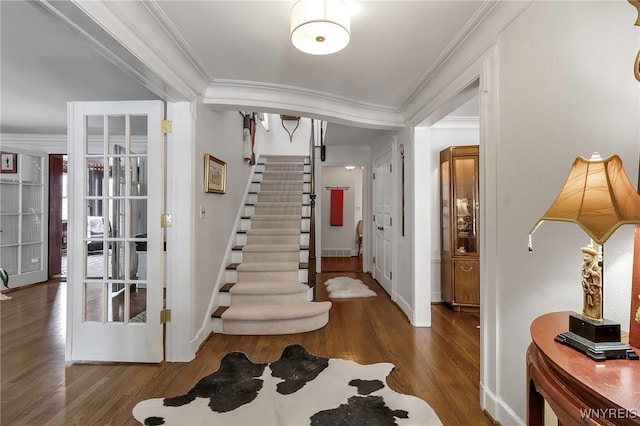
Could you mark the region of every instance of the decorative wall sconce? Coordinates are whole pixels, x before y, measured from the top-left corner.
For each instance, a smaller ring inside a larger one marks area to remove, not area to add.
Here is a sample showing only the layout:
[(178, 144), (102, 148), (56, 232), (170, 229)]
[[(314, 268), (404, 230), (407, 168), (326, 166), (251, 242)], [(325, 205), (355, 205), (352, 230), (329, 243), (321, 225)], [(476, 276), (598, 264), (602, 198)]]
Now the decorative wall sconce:
[[(300, 118), (299, 116), (287, 115), (280, 115), (281, 120), (282, 124), (283, 127), (288, 134), (290, 138), (290, 142), (292, 142), (292, 139), (295, 132), (299, 126), (300, 122)], [(296, 124), (292, 131), (289, 131), (285, 124), (286, 121), (294, 121), (297, 123)]]

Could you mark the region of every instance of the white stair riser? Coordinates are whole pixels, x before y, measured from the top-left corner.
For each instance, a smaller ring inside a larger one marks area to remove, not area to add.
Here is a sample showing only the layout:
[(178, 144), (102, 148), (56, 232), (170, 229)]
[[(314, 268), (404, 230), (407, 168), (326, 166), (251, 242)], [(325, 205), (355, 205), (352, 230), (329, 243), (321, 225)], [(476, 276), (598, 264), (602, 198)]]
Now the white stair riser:
[[(223, 334), (223, 328), (224, 328), (222, 319), (220, 318), (213, 318), (213, 324), (212, 331), (215, 333)], [(227, 305), (221, 305), (224, 306), (229, 306)]]
[(226, 270), (225, 277), (225, 282), (228, 283), (237, 283), (237, 271), (235, 270)]
[(220, 306), (230, 306), (231, 302), (231, 296), (229, 292), (220, 292), (219, 295), (220, 296), (219, 299)]

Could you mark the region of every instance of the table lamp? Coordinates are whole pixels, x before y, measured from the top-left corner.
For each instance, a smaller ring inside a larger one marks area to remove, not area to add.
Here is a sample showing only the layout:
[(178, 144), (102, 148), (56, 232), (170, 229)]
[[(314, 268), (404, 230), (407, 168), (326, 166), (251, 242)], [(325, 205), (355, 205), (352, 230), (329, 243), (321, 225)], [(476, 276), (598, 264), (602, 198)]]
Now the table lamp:
[(590, 245), (581, 248), (583, 258), (582, 277), (583, 299), (583, 310), (581, 315), (571, 314), (569, 318), (569, 331), (556, 336), (555, 340), (582, 352), (591, 358), (598, 361), (609, 359), (638, 359), (638, 355), (628, 346), (622, 343), (619, 324), (603, 318), (603, 245), (608, 239), (622, 224), (640, 224), (640, 195), (634, 188), (624, 171), (621, 160), (616, 154), (603, 159), (596, 153), (588, 160), (579, 156), (574, 162), (568, 177), (564, 185), (556, 199), (547, 211), (533, 226), (529, 233), (529, 251), (532, 252), (532, 235), (542, 222), (546, 220), (572, 222), (578, 224), (591, 238)]

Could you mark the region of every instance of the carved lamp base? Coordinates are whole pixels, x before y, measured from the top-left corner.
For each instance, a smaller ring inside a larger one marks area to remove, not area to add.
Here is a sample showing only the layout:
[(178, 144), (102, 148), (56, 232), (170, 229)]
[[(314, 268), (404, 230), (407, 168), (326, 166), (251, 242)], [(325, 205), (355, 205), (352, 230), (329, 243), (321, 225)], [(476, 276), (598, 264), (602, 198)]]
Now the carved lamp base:
[(621, 342), (620, 329), (620, 325), (608, 320), (596, 321), (572, 314), (569, 318), (569, 331), (561, 333), (555, 337), (555, 341), (573, 348), (585, 354), (592, 359), (596, 361), (603, 361), (607, 359), (621, 359), (638, 360), (639, 358), (633, 349)]

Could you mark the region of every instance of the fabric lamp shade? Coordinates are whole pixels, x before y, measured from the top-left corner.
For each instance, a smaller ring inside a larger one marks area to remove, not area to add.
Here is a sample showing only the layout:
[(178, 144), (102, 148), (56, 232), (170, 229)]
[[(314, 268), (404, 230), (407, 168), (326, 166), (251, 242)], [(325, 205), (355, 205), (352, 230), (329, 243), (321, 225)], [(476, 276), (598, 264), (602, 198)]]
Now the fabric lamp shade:
[(633, 186), (624, 171), (621, 159), (616, 154), (603, 159), (597, 153), (589, 160), (582, 157), (576, 158), (565, 184), (556, 199), (544, 215), (535, 223), (530, 232), (530, 236), (544, 220), (573, 222), (577, 224), (597, 243), (601, 245), (623, 224), (640, 224), (640, 195)]
[(292, 6), (290, 17), (290, 33), (292, 44), (301, 51), (309, 54), (318, 55), (331, 54), (341, 50), (348, 45), (350, 38), (350, 12), (348, 6), (341, 0), (299, 0)]

